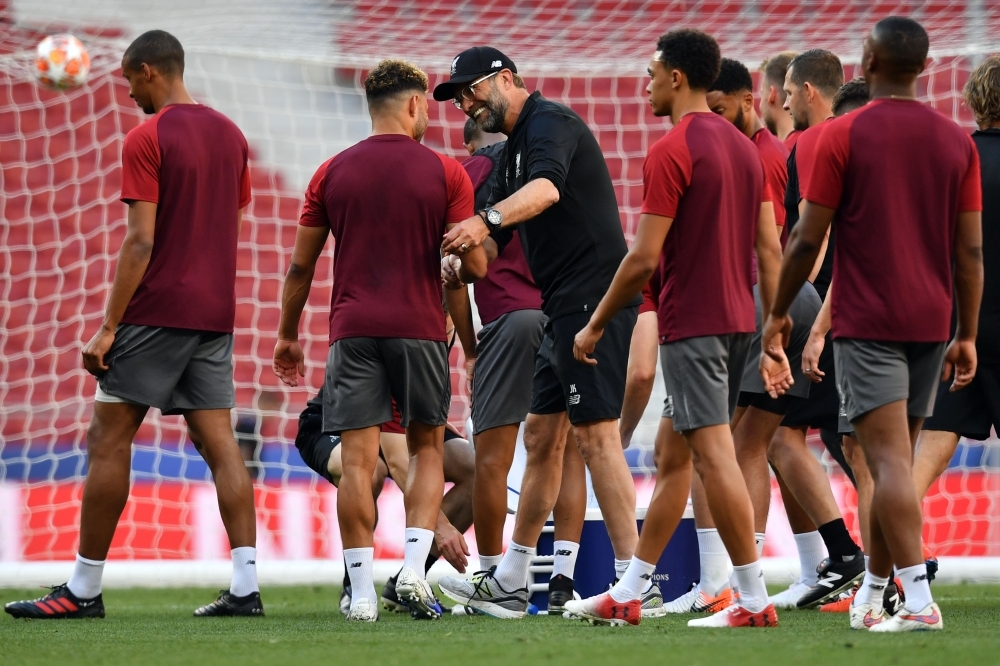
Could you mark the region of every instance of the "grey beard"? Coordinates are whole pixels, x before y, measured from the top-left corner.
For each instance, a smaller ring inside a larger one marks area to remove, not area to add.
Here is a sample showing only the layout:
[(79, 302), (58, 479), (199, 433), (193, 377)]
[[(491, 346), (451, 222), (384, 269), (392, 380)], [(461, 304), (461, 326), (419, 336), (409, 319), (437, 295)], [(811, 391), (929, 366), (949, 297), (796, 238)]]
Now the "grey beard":
[(498, 133), (502, 131), (505, 117), (509, 107), (508, 101), (494, 89), (486, 103), (483, 120), (479, 124), (482, 131), (489, 133)]

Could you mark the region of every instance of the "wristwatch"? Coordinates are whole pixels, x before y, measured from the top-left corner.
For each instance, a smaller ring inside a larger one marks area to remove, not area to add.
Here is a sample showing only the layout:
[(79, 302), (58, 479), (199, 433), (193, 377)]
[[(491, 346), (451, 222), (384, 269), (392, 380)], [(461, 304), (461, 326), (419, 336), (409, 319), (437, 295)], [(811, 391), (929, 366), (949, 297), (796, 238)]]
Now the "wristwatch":
[(503, 217), (502, 212), (494, 208), (487, 208), (479, 213), (487, 227), (489, 228), (491, 234), (501, 228)]

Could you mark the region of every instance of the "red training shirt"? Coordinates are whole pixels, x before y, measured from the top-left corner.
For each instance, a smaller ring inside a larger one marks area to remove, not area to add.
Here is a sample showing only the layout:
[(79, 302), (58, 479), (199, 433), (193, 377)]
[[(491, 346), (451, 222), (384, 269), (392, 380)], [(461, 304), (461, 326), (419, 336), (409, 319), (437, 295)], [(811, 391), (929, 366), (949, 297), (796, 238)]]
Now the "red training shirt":
[(660, 344), (693, 337), (755, 331), (755, 311), (752, 293), (751, 263), (760, 207), (765, 191), (765, 178), (761, 159), (753, 143), (727, 120), (711, 112), (686, 114), (678, 124), (650, 148), (643, 169), (644, 191), (642, 212), (674, 219), (662, 250), (660, 264), (662, 284), (658, 298)]
[(802, 133), (802, 130), (794, 130), (789, 133), (783, 141), (783, 144), (786, 148), (789, 153), (795, 146)]
[(334, 251), (334, 278), (330, 317), (330, 344), (340, 339), (354, 337), (401, 338), (447, 341), (440, 278), (440, 246), (447, 226), (472, 216), (474, 196), (469, 177), (457, 161), (439, 154), (402, 134), (373, 135), (323, 163), (310, 180), (299, 224), (306, 226), (327, 226), (336, 240)]
[(971, 138), (949, 119), (918, 101), (879, 99), (858, 110), (828, 122), (818, 142), (811, 180), (804, 191), (805, 200), (836, 210), (832, 315), (832, 337), (903, 342), (939, 342), (948, 340), (952, 305), (952, 253), (958, 213), (983, 209), (978, 152)]
[(776, 224), (784, 228), (786, 215), (784, 208), (784, 195), (788, 179), (787, 160), (790, 152), (780, 140), (765, 128), (761, 128), (751, 139), (759, 152), (764, 167), (767, 184), (764, 201), (771, 201), (774, 207)]
[(235, 289), (239, 211), (251, 202), (247, 141), (236, 125), (222, 114), (201, 104), (172, 104), (127, 133), (123, 148), (121, 201), (147, 201), (157, 205), (152, 253), (145, 273), (126, 309), (120, 323), (227, 333), (233, 333), (236, 307)]
[[(487, 276), (477, 281), (474, 286), (474, 291), (476, 302), (482, 324), (488, 324), (504, 315), (518, 310), (541, 309), (542, 300), (540, 291), (534, 282), (520, 241), (520, 236), (515, 229), (510, 242), (490, 264)], [(474, 155), (461, 163), (470, 177), (474, 190), (478, 192), (483, 187), (488, 185), (489, 177), (494, 168), (494, 161), (485, 155)]]

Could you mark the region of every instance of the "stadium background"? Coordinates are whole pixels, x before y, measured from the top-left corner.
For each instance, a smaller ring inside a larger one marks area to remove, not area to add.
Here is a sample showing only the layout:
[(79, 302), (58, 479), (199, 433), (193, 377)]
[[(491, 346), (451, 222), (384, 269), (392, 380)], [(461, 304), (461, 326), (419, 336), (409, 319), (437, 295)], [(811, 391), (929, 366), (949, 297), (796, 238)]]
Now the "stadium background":
[[(932, 62), (920, 82), (920, 97), (971, 131), (973, 118), (961, 102), (960, 89), (981, 55), (1000, 49), (1000, 5), (982, 0), (862, 2), (807, 0), (553, 2), (548, 0), (372, 0), (353, 2), (302, 0), (176, 0), (165, 6), (152, 0), (78, 0), (54, 10), (48, 3), (0, 0), (0, 507), (0, 584), (24, 584), (73, 559), (85, 463), (84, 438), (96, 383), (80, 366), (79, 350), (100, 323), (125, 225), (126, 208), (118, 201), (122, 137), (143, 119), (118, 71), (121, 54), (130, 39), (147, 28), (165, 28), (179, 37), (187, 51), (186, 81), (195, 97), (229, 115), (244, 131), (251, 145), (254, 199), (245, 219), (239, 252), (236, 335), (237, 426), (256, 482), (262, 579), (311, 582), (340, 568), (334, 489), (307, 471), (293, 445), (298, 413), (322, 379), (331, 278), (330, 248), (322, 260), (302, 324), (310, 390), (283, 388), (269, 368), (279, 312), (279, 294), (306, 182), (319, 162), (368, 135), (362, 83), (366, 69), (385, 56), (410, 58), (439, 82), (455, 54), (473, 44), (490, 43), (512, 56), (530, 87), (573, 107), (593, 129), (605, 153), (618, 197), (623, 228), (632, 241), (641, 199), (641, 169), (646, 150), (670, 125), (647, 111), (644, 70), (659, 35), (674, 27), (699, 27), (717, 36), (725, 54), (755, 67), (765, 57), (783, 49), (828, 48), (842, 56), (848, 78), (856, 74), (863, 36), (877, 19), (893, 13), (913, 15), (931, 34)], [(135, 441), (133, 492), (111, 549), (112, 560), (157, 561), (158, 577), (190, 580), (191, 570), (228, 572), (228, 550), (207, 468), (186, 437), (183, 421), (151, 412)], [(950, 569), (982, 579), (997, 560), (967, 559), (1000, 556), (1000, 441), (962, 442), (950, 467), (925, 502), (925, 538), (939, 556), (968, 558)], [(94, 61), (88, 84), (65, 94), (42, 90), (30, 78), (33, 47), (44, 35), (69, 30), (85, 41)], [(660, 380), (627, 456), (640, 490), (640, 504), (651, 493), (652, 447), (663, 388)], [(391, 560), (402, 555), (402, 496), (390, 483), (381, 501), (375, 556)], [(461, 159), (463, 115), (450, 104), (433, 104), (426, 145)], [(776, 495), (765, 554), (779, 559), (794, 555), (794, 544)], [(463, 430), (468, 402), (459, 350), (452, 351), (453, 423)], [(856, 535), (855, 494), (841, 473), (830, 466), (836, 497)], [(829, 463), (816, 437), (813, 449)]]

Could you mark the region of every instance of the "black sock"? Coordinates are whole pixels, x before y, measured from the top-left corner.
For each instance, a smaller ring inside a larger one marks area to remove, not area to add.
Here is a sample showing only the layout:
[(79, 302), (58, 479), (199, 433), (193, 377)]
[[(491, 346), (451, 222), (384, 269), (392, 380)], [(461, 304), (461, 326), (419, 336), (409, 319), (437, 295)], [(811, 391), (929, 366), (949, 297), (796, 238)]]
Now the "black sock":
[(840, 557), (843, 562), (856, 556), (861, 550), (851, 537), (841, 517), (818, 527), (819, 532), (827, 548), (830, 558), (835, 561)]
[(430, 570), (431, 566), (439, 559), (439, 555), (429, 554), (425, 563), (425, 572)]

